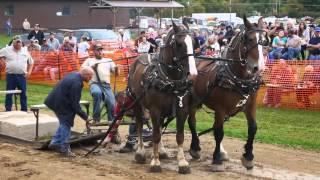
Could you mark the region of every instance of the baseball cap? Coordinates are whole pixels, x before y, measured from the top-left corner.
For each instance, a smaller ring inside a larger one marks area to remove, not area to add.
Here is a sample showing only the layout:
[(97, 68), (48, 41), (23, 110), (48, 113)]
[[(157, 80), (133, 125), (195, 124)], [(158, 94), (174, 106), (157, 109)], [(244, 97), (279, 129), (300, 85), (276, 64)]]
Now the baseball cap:
[(103, 49), (103, 48), (102, 44), (98, 43), (100, 44), (96, 44), (94, 47), (95, 50)]
[(315, 30), (316, 32), (320, 32), (320, 27), (316, 27)]
[(119, 29), (118, 32), (123, 32), (124, 30), (123, 29)]
[(22, 41), (20, 36), (19, 35), (15, 35), (12, 40), (15, 42), (19, 42), (20, 41), (21, 42)]

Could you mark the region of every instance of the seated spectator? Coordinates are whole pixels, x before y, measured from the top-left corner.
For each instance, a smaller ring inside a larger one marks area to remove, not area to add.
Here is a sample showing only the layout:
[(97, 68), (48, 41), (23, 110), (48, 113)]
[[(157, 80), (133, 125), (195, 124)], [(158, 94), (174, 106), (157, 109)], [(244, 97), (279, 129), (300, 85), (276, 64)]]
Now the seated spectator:
[(39, 43), (38, 39), (32, 39), (30, 43), (27, 48), (29, 52), (34, 51), (40, 51), (41, 47), (39, 44)]
[(54, 32), (50, 32), (49, 39), (47, 39), (49, 45), (57, 52), (59, 51), (60, 44), (59, 40), (54, 37), (55, 33)]
[(285, 31), (281, 30), (278, 32), (278, 36), (277, 36), (273, 39), (272, 46), (273, 48), (269, 55), (269, 58), (272, 59), (280, 59), (280, 58), (287, 42), (287, 37), (284, 36), (284, 32)]
[(305, 55), (305, 51), (307, 47), (307, 43), (309, 42), (310, 38), (310, 33), (308, 28), (307, 27), (305, 22), (303, 21), (302, 20), (299, 24), (298, 32), (298, 36), (301, 38), (301, 54), (302, 60), (305, 60), (306, 59)]
[(146, 37), (142, 37), (142, 42), (139, 43), (138, 49), (138, 53), (148, 53), (150, 49), (150, 45), (151, 46), (149, 42), (148, 42)]
[(269, 81), (269, 83), (267, 83), (268, 88), (267, 89), (264, 102), (268, 107), (279, 107), (281, 102), (281, 95), (284, 89), (293, 89), (294, 75), (293, 71), (291, 67), (287, 65), (286, 61), (280, 59), (279, 63), (274, 64), (271, 71)]
[(77, 46), (77, 39), (74, 35), (74, 33), (75, 32), (72, 31), (68, 32), (68, 36), (64, 37), (64, 41), (68, 40), (70, 46), (72, 46), (73, 50), (73, 52), (76, 52)]
[(315, 36), (311, 38), (308, 44), (307, 43), (307, 48), (309, 51), (309, 55), (308, 59), (311, 60), (320, 60), (320, 27), (316, 27), (315, 30)]
[(69, 40), (70, 39), (64, 39), (64, 41), (62, 45), (60, 47), (60, 51), (71, 51), (72, 52), (73, 51), (73, 47)]
[(43, 43), (41, 47), (40, 51), (44, 52), (53, 51), (54, 49), (49, 45), (47, 40), (45, 39), (43, 39)]
[(316, 81), (317, 77), (317, 75), (315, 71), (314, 72), (314, 67), (311, 65), (309, 65), (305, 67), (305, 71), (301, 82), (299, 82), (296, 91), (297, 103), (297, 107), (302, 108), (310, 108), (311, 104), (310, 101), (309, 96), (313, 95), (317, 90), (317, 86), (319, 82)]
[(283, 53), (281, 57), (286, 60), (290, 60), (297, 59), (299, 56), (301, 49), (301, 41), (300, 37), (296, 35), (294, 30), (292, 29), (291, 28), (288, 32), (288, 36), (286, 45), (287, 49), (287, 51)]

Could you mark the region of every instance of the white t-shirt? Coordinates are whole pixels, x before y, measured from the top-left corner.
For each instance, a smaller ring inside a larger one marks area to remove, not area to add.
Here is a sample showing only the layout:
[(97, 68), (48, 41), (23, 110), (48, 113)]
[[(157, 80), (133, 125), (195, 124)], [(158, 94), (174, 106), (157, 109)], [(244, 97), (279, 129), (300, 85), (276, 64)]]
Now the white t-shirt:
[(89, 43), (86, 41), (82, 41), (84, 42), (80, 42), (78, 45), (78, 57), (81, 58), (88, 57), (89, 55), (88, 50), (90, 47)]
[[(95, 64), (99, 63), (97, 69), (101, 83), (109, 83), (110, 85), (110, 76), (112, 72), (116, 72), (115, 71), (116, 64), (111, 60), (113, 59), (107, 58), (98, 59), (94, 58), (87, 58), (82, 65), (82, 67), (94, 67), (95, 65)], [(90, 82), (91, 83), (95, 82), (96, 84), (98, 81), (96, 74), (95, 72)]]
[(6, 69), (6, 73), (11, 74), (27, 74), (27, 68), (28, 64), (33, 64), (33, 59), (27, 49), (22, 47), (20, 51), (17, 52), (15, 51), (13, 46), (7, 46), (7, 47), (0, 49), (0, 57), (5, 57)]

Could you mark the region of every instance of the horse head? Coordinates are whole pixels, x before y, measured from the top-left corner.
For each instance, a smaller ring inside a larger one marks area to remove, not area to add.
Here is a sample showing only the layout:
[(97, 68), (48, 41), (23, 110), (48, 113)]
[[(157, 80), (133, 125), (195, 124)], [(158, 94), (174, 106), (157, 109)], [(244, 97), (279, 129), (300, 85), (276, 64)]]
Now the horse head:
[(163, 57), (159, 60), (163, 62), (162, 63), (170, 65), (171, 69), (174, 71), (183, 71), (190, 74), (191, 75), (197, 75), (197, 71), (195, 63), (195, 60), (193, 52), (193, 46), (194, 42), (193, 38), (189, 35), (189, 30), (186, 26), (182, 25), (177, 25), (172, 21), (173, 28), (172, 26), (172, 28), (169, 32), (165, 40), (164, 45), (161, 49), (160, 54)]
[(263, 29), (263, 18), (260, 18), (257, 25), (251, 24), (248, 20), (244, 14), (243, 18), (245, 27), (243, 31), (239, 32), (231, 41), (229, 45), (228, 50), (232, 50), (227, 52), (227, 58), (240, 60), (240, 63), (233, 63), (234, 72), (238, 72), (237, 75), (242, 78), (249, 78), (254, 76), (258, 74), (262, 70), (264, 63), (263, 50), (263, 46), (268, 46), (268, 39), (266, 33)]

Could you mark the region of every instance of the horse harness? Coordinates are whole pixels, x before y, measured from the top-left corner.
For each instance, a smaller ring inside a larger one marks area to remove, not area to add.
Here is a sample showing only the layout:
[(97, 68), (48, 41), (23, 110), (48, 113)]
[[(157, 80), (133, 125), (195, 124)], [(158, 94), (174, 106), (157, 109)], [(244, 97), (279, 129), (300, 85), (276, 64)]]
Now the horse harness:
[[(183, 102), (182, 104), (183, 99), (190, 91), (192, 85), (191, 81), (187, 79), (187, 74), (184, 74), (181, 79), (176, 80), (169, 78), (165, 72), (164, 73), (163, 66), (162, 68), (163, 63), (159, 62), (159, 54), (155, 54), (152, 58), (150, 63), (145, 69), (143, 73), (144, 75), (142, 83), (141, 81), (141, 86), (143, 86), (143, 89), (147, 89), (154, 88), (162, 92), (166, 93), (170, 93), (175, 94), (179, 102), (179, 107), (182, 108), (183, 106)], [(173, 66), (169, 65), (165, 65), (169, 68), (173, 68)]]

